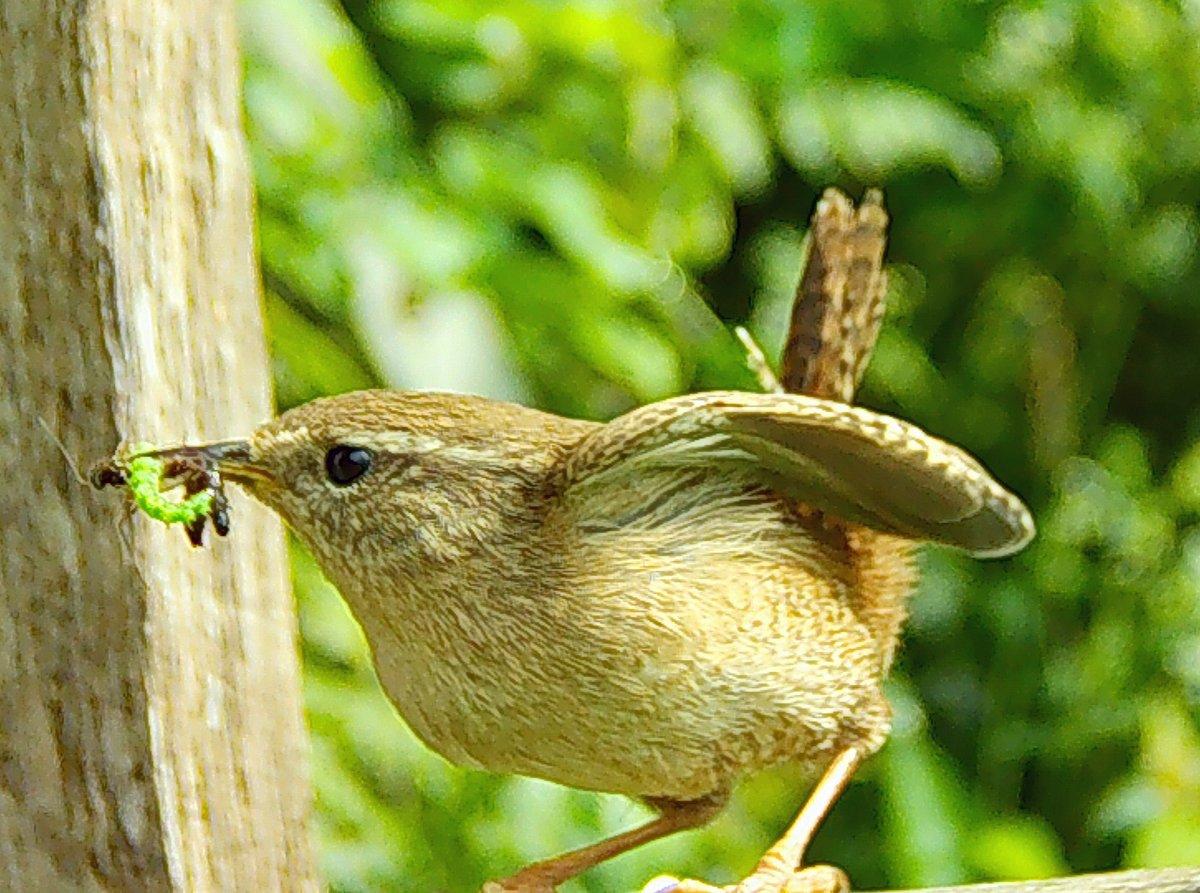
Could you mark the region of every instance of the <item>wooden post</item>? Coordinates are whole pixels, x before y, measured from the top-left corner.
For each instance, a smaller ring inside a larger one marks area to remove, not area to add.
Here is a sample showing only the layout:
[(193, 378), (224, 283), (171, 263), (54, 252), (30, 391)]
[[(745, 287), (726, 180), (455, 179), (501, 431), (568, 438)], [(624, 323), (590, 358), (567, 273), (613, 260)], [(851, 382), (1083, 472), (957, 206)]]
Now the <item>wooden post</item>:
[(318, 889), (307, 824), (310, 796), (292, 607), (282, 531), (273, 515), (231, 492), (236, 536), (193, 551), (180, 530), (126, 517), (114, 492), (96, 493), (75, 478), (50, 431), (78, 461), (102, 459), (124, 438), (166, 441), (243, 436), (271, 413), (252, 224), (252, 195), (240, 122), (240, 72), (232, 0), (0, 0), (0, 599), (0, 889), (30, 891), (289, 891)]

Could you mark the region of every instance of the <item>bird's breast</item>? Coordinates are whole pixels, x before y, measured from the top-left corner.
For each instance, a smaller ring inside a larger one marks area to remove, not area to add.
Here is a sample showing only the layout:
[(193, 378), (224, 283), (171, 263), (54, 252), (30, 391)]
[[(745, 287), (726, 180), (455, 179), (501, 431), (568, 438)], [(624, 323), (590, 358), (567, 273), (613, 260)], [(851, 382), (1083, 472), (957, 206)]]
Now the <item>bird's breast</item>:
[(742, 772), (812, 751), (840, 734), (842, 718), (878, 696), (878, 662), (874, 643), (847, 603), (832, 551), (791, 520), (785, 506), (739, 492), (710, 514), (702, 503), (661, 516), (626, 505), (624, 523), (567, 527), (563, 518), (548, 518), (555, 538), (538, 553), (555, 557), (536, 566), (514, 567), (490, 555), (424, 575), (338, 581), (370, 640), (383, 686), (411, 727), (429, 746), (454, 762), (493, 771), (533, 775), (577, 787), (630, 794), (688, 799), (726, 790)]

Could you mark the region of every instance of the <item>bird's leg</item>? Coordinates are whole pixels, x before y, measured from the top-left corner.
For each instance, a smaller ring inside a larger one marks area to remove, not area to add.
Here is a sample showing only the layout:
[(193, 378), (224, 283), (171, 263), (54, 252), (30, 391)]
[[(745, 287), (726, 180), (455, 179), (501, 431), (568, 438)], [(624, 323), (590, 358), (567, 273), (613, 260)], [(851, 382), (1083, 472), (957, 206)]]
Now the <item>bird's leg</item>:
[(548, 893), (567, 880), (609, 859), (642, 845), (679, 831), (695, 828), (707, 823), (718, 813), (724, 804), (722, 799), (705, 799), (690, 801), (650, 801), (660, 812), (659, 817), (641, 826), (593, 844), (526, 867), (510, 877), (485, 884), (481, 893)]
[(760, 860), (754, 871), (741, 885), (747, 890), (781, 890), (787, 887), (793, 875), (799, 871), (805, 851), (816, 831), (864, 758), (864, 754), (858, 747), (850, 747), (838, 754), (816, 785), (795, 820), (778, 842), (768, 850)]
[[(766, 852), (750, 875), (732, 889), (738, 893), (844, 893), (850, 889), (845, 873), (833, 866), (823, 865), (800, 868), (804, 853), (817, 829), (865, 756), (864, 750), (850, 746), (837, 755), (816, 785), (794, 821), (777, 843)], [(673, 888), (672, 893), (722, 893), (722, 889), (698, 881), (684, 880)]]

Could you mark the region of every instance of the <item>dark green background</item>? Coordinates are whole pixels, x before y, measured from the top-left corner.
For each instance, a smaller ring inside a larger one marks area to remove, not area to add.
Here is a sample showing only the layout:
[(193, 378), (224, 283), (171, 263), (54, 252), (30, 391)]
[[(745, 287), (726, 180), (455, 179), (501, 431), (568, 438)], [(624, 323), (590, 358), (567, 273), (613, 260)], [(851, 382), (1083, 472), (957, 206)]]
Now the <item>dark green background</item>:
[[(1028, 876), (1123, 866), (1200, 862), (1200, 268), (1196, 262), (1200, 187), (1200, 5), (1190, 2), (705, 2), (411, 2), (242, 0), (248, 126), (256, 169), (269, 324), (280, 406), (372, 384), (473, 390), (596, 419), (694, 388), (754, 386), (729, 326), (745, 322), (775, 352), (799, 267), (803, 226), (822, 187), (883, 186), (892, 215), (890, 314), (860, 399), (967, 447), (1031, 504), (1041, 528), (1036, 543), (1016, 559), (981, 563), (931, 547), (892, 691), (896, 733), (841, 801), (812, 854), (842, 864), (863, 887)], [(641, 820), (645, 810), (627, 801), (451, 768), (416, 743), (377, 692), (357, 630), (308, 558), (296, 555), (323, 864), (334, 890), (458, 890)], [(632, 890), (664, 870), (726, 883), (746, 871), (803, 799), (803, 781), (783, 769), (751, 780), (713, 827), (647, 848), (590, 874), (574, 889)]]

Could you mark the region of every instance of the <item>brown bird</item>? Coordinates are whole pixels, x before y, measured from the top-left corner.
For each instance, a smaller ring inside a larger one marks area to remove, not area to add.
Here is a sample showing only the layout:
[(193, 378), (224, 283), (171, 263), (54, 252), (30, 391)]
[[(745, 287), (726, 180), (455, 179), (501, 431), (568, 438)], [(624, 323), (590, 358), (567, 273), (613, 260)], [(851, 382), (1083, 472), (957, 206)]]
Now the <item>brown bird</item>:
[[(214, 491), (212, 521), (222, 535), (229, 525), (220, 476), (236, 481), (279, 513), (311, 550), (352, 608), (370, 641), (383, 687), (416, 733), (434, 750), (462, 765), (643, 798), (661, 815), (640, 828), (532, 866), (484, 890), (543, 893), (590, 867), (648, 841), (708, 822), (741, 776), (785, 761), (823, 774), (795, 822), (737, 889), (742, 893), (847, 889), (846, 876), (830, 866), (800, 867), (807, 842), (859, 763), (885, 741), (891, 715), (880, 688), (892, 662), (915, 573), (910, 560), (915, 542), (932, 540), (980, 556), (1005, 556), (1023, 547), (1035, 533), (1028, 510), (967, 453), (900, 420), (850, 405), (884, 316), (886, 213), (874, 189), (858, 209), (834, 189), (817, 206), (779, 387), (799, 394), (704, 393), (645, 406), (606, 424), (566, 419), (522, 407), (454, 394), (368, 391), (313, 401), (261, 427), (247, 440), (162, 451), (166, 485)], [(96, 486), (124, 481), (121, 460), (98, 468)], [(716, 893), (701, 881), (681, 881), (675, 893)], [(206, 518), (188, 523), (189, 537), (198, 544)]]
[[(291, 410), (242, 440), (200, 448), (223, 475), (278, 512), (316, 557), (364, 627), (385, 690), (421, 740), (456, 764), (642, 798), (661, 813), (647, 825), (492, 883), (490, 890), (548, 891), (583, 870), (637, 845), (709, 821), (743, 775), (786, 761), (827, 772), (792, 828), (739, 889), (747, 891), (795, 890), (814, 880), (845, 885), (837, 870), (796, 875), (807, 840), (858, 762), (883, 744), (891, 717), (880, 686), (891, 664), (914, 575), (911, 544), (926, 539), (987, 557), (1019, 550), (1034, 534), (1028, 511), (971, 456), (908, 423), (834, 400), (789, 394), (703, 393), (644, 406), (605, 424), (568, 419), (522, 407), (456, 394), (368, 391), (321, 399)], [(710, 891), (706, 884), (685, 880), (680, 891)]]

